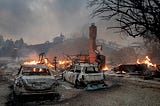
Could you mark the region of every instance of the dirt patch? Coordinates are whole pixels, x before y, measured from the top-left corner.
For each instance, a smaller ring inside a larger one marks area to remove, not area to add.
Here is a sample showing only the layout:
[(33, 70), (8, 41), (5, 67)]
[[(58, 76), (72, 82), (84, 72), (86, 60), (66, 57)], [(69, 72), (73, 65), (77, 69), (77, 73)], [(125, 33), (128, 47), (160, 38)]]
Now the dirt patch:
[(85, 91), (78, 96), (78, 97), (73, 99), (69, 101), (64, 102), (60, 104), (56, 104), (55, 106), (159, 106), (160, 104), (160, 89), (150, 88), (142, 88), (141, 86), (137, 86), (130, 83), (124, 83), (119, 86), (113, 87), (110, 89), (101, 90), (88, 92), (89, 91)]
[(8, 85), (7, 81), (3, 80), (3, 83), (1, 80), (0, 85), (0, 102), (1, 106), (4, 106), (8, 100), (8, 98), (7, 100), (9, 93), (10, 95), (9, 83)]

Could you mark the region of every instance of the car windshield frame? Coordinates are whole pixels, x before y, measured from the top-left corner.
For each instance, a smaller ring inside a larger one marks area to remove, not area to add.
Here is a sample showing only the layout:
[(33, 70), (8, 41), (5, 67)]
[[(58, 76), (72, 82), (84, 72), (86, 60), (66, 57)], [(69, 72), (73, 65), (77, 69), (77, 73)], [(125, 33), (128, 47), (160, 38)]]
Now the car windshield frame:
[(48, 68), (44, 68), (34, 67), (22, 67), (21, 72), (22, 75), (25, 76), (51, 76), (51, 73)]
[[(93, 73), (100, 73), (100, 72), (97, 67), (91, 66), (86, 66), (88, 67), (83, 67), (83, 69), (86, 74)], [(89, 68), (92, 68), (92, 70), (89, 70)]]

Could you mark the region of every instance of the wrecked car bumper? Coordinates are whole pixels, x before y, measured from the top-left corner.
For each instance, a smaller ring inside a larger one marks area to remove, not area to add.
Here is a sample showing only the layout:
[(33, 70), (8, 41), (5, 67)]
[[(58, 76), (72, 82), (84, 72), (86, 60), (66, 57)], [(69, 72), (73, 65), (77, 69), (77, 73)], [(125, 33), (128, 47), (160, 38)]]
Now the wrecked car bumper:
[(50, 94), (54, 94), (56, 92), (55, 89), (56, 88), (53, 88), (49, 90), (38, 90), (40, 91), (36, 90), (26, 90), (26, 89), (22, 87), (23, 88), (18, 88), (14, 89), (14, 91), (15, 95), (20, 96), (21, 96), (25, 95), (23, 96), (27, 95), (25, 96), (30, 95), (42, 95), (47, 94), (45, 95)]
[(55, 94), (57, 92), (31, 92), (33, 93), (29, 92), (22, 92), (18, 95), (21, 96), (29, 96), (33, 95), (31, 96), (38, 95), (46, 95)]
[(107, 85), (105, 84), (87, 84), (86, 90), (92, 91), (93, 90), (106, 89), (107, 87)]
[(83, 83), (87, 85), (90, 84), (104, 84), (104, 80), (84, 80), (86, 81), (82, 81)]
[(60, 98), (60, 94), (59, 93), (54, 91), (49, 91), (51, 92), (31, 92), (33, 93), (29, 92), (21, 92), (17, 95), (15, 95), (16, 98), (21, 101), (27, 101), (42, 100), (46, 100), (50, 99), (51, 100), (56, 98)]

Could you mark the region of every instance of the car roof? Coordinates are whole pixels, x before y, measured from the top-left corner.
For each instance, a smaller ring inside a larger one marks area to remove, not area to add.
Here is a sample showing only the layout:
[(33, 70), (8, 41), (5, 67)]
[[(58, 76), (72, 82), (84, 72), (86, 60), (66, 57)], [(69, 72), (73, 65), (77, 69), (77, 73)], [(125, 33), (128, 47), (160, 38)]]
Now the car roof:
[(35, 68), (47, 68), (48, 70), (48, 67), (46, 65), (42, 64), (37, 64), (33, 65), (35, 64), (30, 65), (26, 64), (28, 65), (22, 64), (21, 65), (22, 67), (26, 67)]
[(96, 67), (98, 66), (94, 64), (84, 63), (78, 63), (73, 65), (75, 65), (76, 66), (87, 67), (94, 66), (92, 67)]

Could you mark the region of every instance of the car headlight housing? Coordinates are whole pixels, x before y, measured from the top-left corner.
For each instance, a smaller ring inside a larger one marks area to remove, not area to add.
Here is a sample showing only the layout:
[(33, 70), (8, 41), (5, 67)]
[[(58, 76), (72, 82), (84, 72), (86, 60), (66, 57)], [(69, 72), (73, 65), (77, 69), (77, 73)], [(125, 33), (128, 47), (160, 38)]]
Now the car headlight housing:
[(22, 87), (23, 85), (22, 81), (18, 81), (17, 83), (16, 81), (16, 86), (18, 87)]
[(82, 75), (82, 80), (85, 80), (84, 75)]

